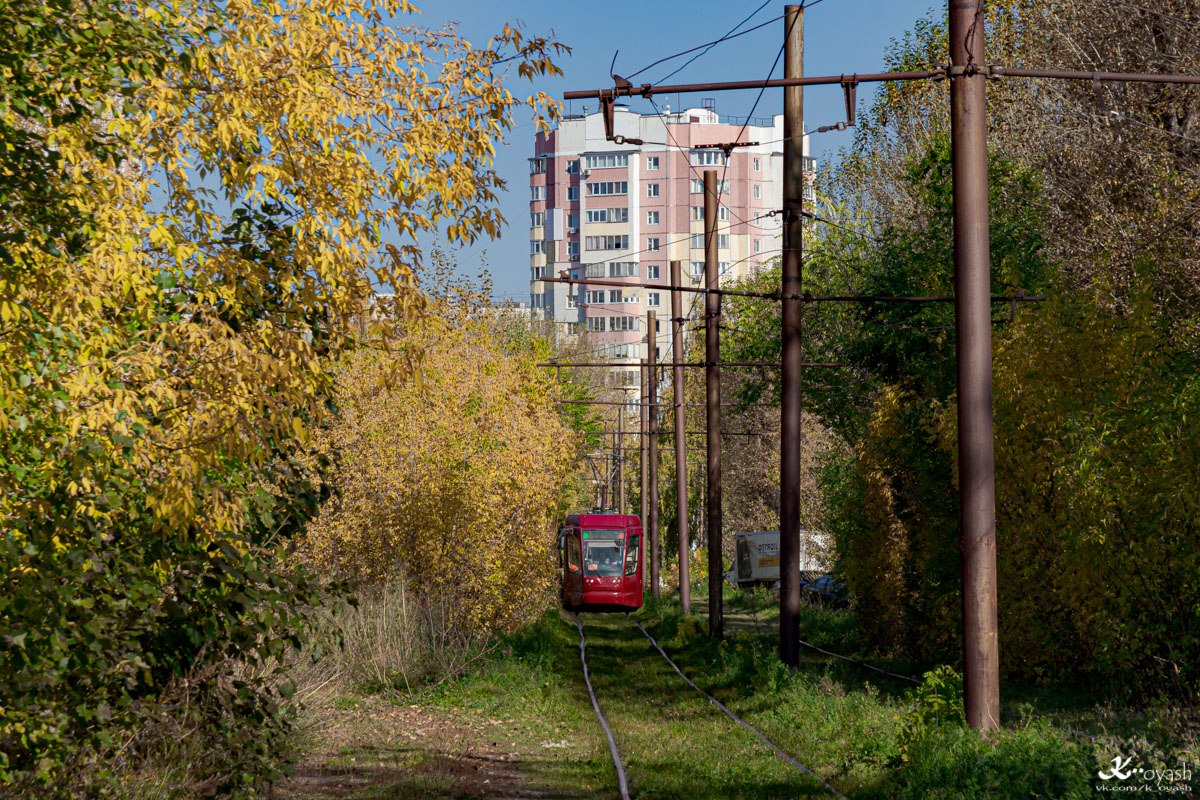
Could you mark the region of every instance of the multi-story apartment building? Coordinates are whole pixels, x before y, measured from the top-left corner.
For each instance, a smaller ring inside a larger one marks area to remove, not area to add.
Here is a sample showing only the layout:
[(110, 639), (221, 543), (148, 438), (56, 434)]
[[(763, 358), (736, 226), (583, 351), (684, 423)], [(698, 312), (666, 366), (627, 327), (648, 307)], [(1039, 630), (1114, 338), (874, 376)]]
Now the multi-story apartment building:
[[(682, 261), (684, 283), (701, 284), (704, 272), (704, 169), (718, 170), (720, 202), (718, 226), (720, 274), (723, 281), (752, 274), (781, 250), (782, 217), (770, 214), (782, 207), (783, 117), (751, 121), (742, 131), (744, 119), (722, 119), (711, 106), (643, 116), (618, 105), (614, 112), (613, 135), (644, 142), (638, 145), (607, 140), (600, 112), (565, 117), (554, 131), (537, 135), (530, 165), (530, 304), (546, 318), (590, 335), (604, 356), (620, 360), (644, 358), (645, 313), (656, 309), (664, 323), (669, 317), (669, 262)], [(542, 281), (567, 269), (576, 278), (602, 278), (630, 285), (626, 287), (566, 285)], [(698, 147), (736, 141), (757, 143), (725, 154), (722, 150)], [(669, 345), (670, 325), (660, 325), (659, 349), (662, 354)], [(807, 173), (812, 170), (807, 135), (803, 140)], [(633, 286), (642, 283), (661, 285), (663, 289)], [(689, 305), (700, 295), (688, 293)]]

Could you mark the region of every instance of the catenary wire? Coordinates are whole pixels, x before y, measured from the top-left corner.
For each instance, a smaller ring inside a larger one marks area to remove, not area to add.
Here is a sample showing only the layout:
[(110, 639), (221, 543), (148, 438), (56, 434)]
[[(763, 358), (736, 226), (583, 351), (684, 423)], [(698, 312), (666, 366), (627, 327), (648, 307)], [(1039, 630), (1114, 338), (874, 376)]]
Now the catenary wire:
[[(736, 31), (748, 22), (769, 4), (771, 0), (764, 0), (764, 2), (722, 37), (709, 45), (702, 51), (697, 54), (666, 76), (655, 82), (659, 84), (663, 84), (694, 62), (705, 55), (718, 45), (728, 40), (734, 35)], [(756, 30), (775, 21), (780, 17), (776, 17), (750, 30)]]
[[(723, 42), (746, 35), (781, 19), (781, 15), (741, 32), (728, 34), (720, 39), (705, 43), (657, 60), (638, 70), (626, 78), (630, 80), (655, 66), (705, 48), (714, 46)], [(746, 22), (744, 21), (733, 29), (735, 29)], [(759, 13), (756, 9), (755, 14)]]

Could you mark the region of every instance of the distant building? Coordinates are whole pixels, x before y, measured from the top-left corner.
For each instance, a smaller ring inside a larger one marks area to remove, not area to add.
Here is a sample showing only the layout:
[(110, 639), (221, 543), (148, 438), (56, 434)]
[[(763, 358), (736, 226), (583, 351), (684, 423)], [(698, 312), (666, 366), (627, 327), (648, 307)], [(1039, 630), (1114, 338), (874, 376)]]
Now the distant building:
[[(620, 105), (615, 108), (613, 132), (618, 136), (643, 140), (644, 145), (619, 144), (607, 140), (600, 112), (565, 117), (554, 131), (537, 135), (530, 165), (530, 305), (545, 318), (584, 333), (604, 349), (597, 356), (634, 361), (644, 357), (645, 315), (648, 309), (659, 311), (661, 353), (669, 347), (669, 293), (666, 289), (569, 286), (541, 281), (569, 269), (572, 276), (669, 286), (669, 261), (681, 260), (684, 284), (700, 285), (704, 272), (704, 219), (703, 170), (716, 169), (720, 173), (719, 260), (722, 281), (752, 274), (780, 251), (782, 224), (779, 215), (768, 215), (782, 207), (783, 118), (752, 119), (742, 132), (743, 119), (722, 118), (708, 105), (675, 113), (639, 115)], [(735, 141), (758, 143), (735, 149), (728, 158), (722, 150), (697, 147)], [(812, 173), (807, 137), (803, 138), (806, 172)], [(695, 302), (699, 295), (689, 294), (684, 304)]]

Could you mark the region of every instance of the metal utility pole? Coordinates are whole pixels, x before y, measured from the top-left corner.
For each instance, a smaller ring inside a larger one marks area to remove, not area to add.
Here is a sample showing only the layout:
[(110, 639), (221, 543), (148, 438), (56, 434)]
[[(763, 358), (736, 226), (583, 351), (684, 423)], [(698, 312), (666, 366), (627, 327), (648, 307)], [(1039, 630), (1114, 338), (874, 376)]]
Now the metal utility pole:
[(683, 342), (683, 331), (684, 315), (681, 296), (681, 262), (673, 259), (670, 263), (672, 334), (674, 409), (677, 521), (679, 587), (681, 608), (684, 614), (690, 614), (690, 547), (689, 536), (687, 470), (686, 456), (684, 371), (681, 365), (684, 357)]
[(618, 494), (618, 512), (623, 515), (627, 513), (625, 476), (624, 437), (624, 405), (618, 407), (617, 434), (618, 446), (617, 450), (618, 456), (617, 468)]
[(643, 358), (640, 369), (640, 401), (639, 405), (640, 415), (639, 443), (640, 453), (640, 515), (639, 519), (643, 526), (643, 535), (645, 535), (645, 529), (647, 518), (647, 458), (648, 454), (647, 437), (647, 369), (645, 360)]
[(706, 288), (710, 290), (705, 296), (705, 336), (707, 444), (709, 611), (709, 634), (717, 639), (723, 636), (722, 574), (723, 570), (722, 547), (721, 428), (719, 343), (720, 296), (712, 291), (719, 287), (718, 238), (717, 234), (718, 202), (718, 179), (716, 170), (705, 170), (703, 174), (705, 219), (704, 224), (705, 266)]
[(650, 547), (650, 575), (652, 594), (655, 598), (660, 597), (659, 497), (658, 486), (658, 385), (657, 330), (656, 311), (647, 311), (647, 357), (650, 364), (648, 379), (649, 398), (648, 415), (649, 422), (648, 431), (649, 437), (648, 478), (649, 488), (647, 525)]
[(986, 732), (999, 727), (999, 684), (991, 334), (987, 131), (986, 126), (985, 7), (984, 0), (949, 0), (949, 17), (955, 274), (960, 502), (960, 526), (962, 541), (964, 679), (965, 713), (969, 727)]
[[(782, 298), (780, 533), (780, 621), (779, 654), (782, 662), (795, 669), (799, 663), (799, 623), (800, 603), (799, 542), (801, 521), (802, 439), (802, 252), (802, 217), (804, 182), (803, 143), (803, 86), (784, 87), (784, 136)], [(785, 9), (785, 78), (803, 77), (803, 5), (787, 5)]]

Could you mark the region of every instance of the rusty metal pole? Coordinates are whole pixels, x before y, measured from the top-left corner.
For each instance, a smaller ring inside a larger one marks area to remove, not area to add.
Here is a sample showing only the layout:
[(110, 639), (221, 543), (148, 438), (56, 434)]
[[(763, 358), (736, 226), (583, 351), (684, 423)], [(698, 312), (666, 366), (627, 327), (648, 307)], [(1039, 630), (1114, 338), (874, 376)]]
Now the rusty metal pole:
[(985, 3), (981, 0), (949, 0), (954, 242), (955, 262), (960, 504), (963, 594), (964, 697), (967, 725), (985, 733), (999, 726), (999, 681), (992, 387), (986, 89), (984, 39)]
[(639, 440), (640, 456), (640, 515), (639, 519), (643, 527), (643, 535), (645, 535), (645, 530), (647, 510), (647, 457), (648, 453), (647, 440), (647, 369), (645, 359), (642, 359), (640, 369), (640, 400), (639, 404), (640, 418)]
[(625, 477), (624, 416), (624, 406), (618, 406), (618, 430), (617, 434), (618, 446), (617, 478), (618, 486), (617, 490), (618, 496), (618, 512), (624, 516), (627, 512)]
[(657, 345), (658, 341), (656, 311), (647, 311), (647, 336), (648, 348), (647, 357), (650, 364), (648, 379), (649, 400), (648, 415), (649, 424), (648, 429), (648, 480), (649, 486), (647, 527), (650, 546), (650, 575), (652, 596), (659, 599), (661, 591), (660, 582), (659, 503), (658, 478), (658, 368)]
[[(722, 581), (723, 577), (722, 538), (721, 431), (719, 343), (720, 296), (710, 290), (705, 296), (706, 418), (707, 426), (707, 487), (709, 598), (709, 634), (715, 638), (722, 638), (723, 632)], [(718, 239), (717, 235), (718, 197), (717, 171), (705, 170), (703, 174), (705, 219), (704, 230), (706, 288), (712, 290), (719, 288)]]
[[(802, 351), (802, 216), (804, 183), (803, 156), (803, 87), (784, 88), (784, 172), (783, 176), (784, 248), (782, 259), (782, 304), (780, 520), (780, 612), (779, 655), (782, 662), (795, 669), (799, 663), (799, 623), (800, 603), (799, 542), (801, 521)], [(787, 5), (785, 9), (785, 77), (803, 77), (803, 5)]]
[[(675, 451), (676, 477), (678, 558), (679, 587), (681, 608), (684, 614), (690, 613), (690, 556), (686, 446), (684, 371), (682, 364), (684, 358), (683, 337), (684, 312), (682, 306), (682, 292), (677, 288), (671, 290), (672, 343), (673, 367)], [(681, 262), (673, 259), (670, 263), (670, 278), (672, 287), (681, 286)]]

